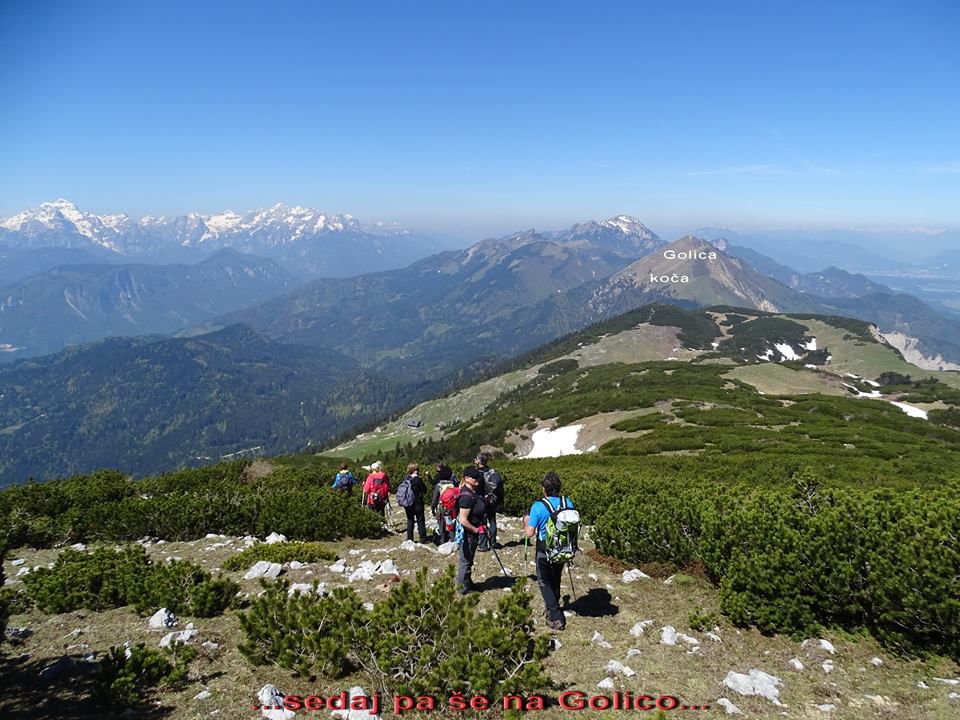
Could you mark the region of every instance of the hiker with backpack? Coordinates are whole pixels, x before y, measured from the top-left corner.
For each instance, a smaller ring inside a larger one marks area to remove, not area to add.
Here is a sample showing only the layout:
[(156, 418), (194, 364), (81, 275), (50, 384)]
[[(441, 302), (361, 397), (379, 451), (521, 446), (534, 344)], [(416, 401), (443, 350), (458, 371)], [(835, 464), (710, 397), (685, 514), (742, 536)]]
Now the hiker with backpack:
[(398, 505), (404, 508), (407, 520), (407, 540), (413, 541), (413, 534), (414, 522), (416, 521), (419, 537), (421, 543), (427, 543), (424, 513), (424, 499), (426, 492), (426, 486), (424, 482), (419, 476), (419, 464), (412, 463), (407, 466), (407, 475), (397, 488), (396, 495)]
[(497, 533), (496, 512), (503, 506), (504, 498), (504, 486), (502, 476), (495, 470), (488, 466), (489, 456), (486, 452), (479, 452), (474, 461), (476, 467), (481, 473), (483, 478), (480, 491), (485, 500), (487, 513), (487, 532), (481, 539), (478, 550), (482, 552), (489, 551), (491, 547), (497, 549), (496, 540)]
[(462, 529), (462, 537), (457, 575), (457, 581), (460, 593), (464, 595), (477, 591), (472, 579), (472, 567), (479, 542), (486, 529), (486, 506), (484, 498), (480, 493), (480, 485), (483, 476), (476, 467), (466, 467), (463, 472), (463, 482), (457, 502), (459, 524)]
[(347, 494), (352, 494), (352, 489), (356, 483), (356, 479), (352, 473), (348, 468), (348, 463), (342, 462), (339, 466), (338, 472), (336, 474), (331, 487)]
[(573, 558), (578, 550), (579, 516), (570, 499), (561, 494), (561, 480), (557, 473), (552, 471), (545, 474), (542, 483), (544, 497), (534, 502), (524, 521), (526, 537), (536, 540), (536, 571), (539, 588), (545, 604), (547, 625), (551, 630), (564, 630), (566, 617), (560, 607), (560, 588), (563, 569)]
[(459, 496), (459, 488), (457, 480), (451, 468), (444, 463), (439, 463), (437, 467), (437, 480), (434, 486), (431, 506), (433, 514), (436, 519), (438, 528), (437, 538), (439, 544), (444, 544), (453, 538), (457, 516), (457, 500)]
[(362, 502), (370, 509), (385, 517), (385, 512), (389, 499), (390, 486), (388, 476), (383, 470), (383, 464), (379, 461), (375, 461), (371, 466), (371, 471), (364, 483), (362, 490)]

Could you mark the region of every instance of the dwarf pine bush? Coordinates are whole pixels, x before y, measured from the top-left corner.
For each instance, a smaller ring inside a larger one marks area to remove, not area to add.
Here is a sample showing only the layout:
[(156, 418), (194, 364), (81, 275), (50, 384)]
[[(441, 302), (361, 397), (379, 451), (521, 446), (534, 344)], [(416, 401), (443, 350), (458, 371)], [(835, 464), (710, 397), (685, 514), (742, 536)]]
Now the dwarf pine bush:
[(239, 618), (246, 638), (239, 650), (255, 665), (272, 662), (306, 676), (318, 674), (336, 677), (361, 669), (380, 692), (419, 695), (469, 689), (477, 693), (528, 692), (545, 687), (548, 681), (541, 661), (548, 653), (548, 637), (534, 638), (529, 595), (521, 586), (500, 598), (494, 612), (482, 615), (477, 608), (477, 596), (461, 597), (456, 591), (452, 568), (428, 586), (426, 569), (419, 571), (414, 581), (404, 580), (369, 612), (351, 588), (337, 588), (326, 598), (310, 593), (288, 595), (288, 583), (264, 584), (265, 590)]
[(103, 704), (131, 707), (141, 702), (148, 691), (154, 687), (179, 688), (185, 684), (191, 663), (199, 652), (194, 647), (177, 644), (172, 648), (158, 650), (147, 648), (142, 642), (132, 647), (111, 647), (107, 655), (99, 661), (98, 676), (93, 695)]
[(52, 568), (39, 568), (23, 577), (27, 593), (32, 602), (45, 613), (61, 613), (83, 608), (97, 611), (132, 605), (143, 614), (164, 606), (178, 614), (206, 617), (217, 615), (232, 604), (240, 586), (228, 579), (213, 576), (195, 563), (180, 561), (153, 563), (142, 546), (133, 545), (117, 550), (102, 548), (86, 553), (68, 549), (60, 554)]

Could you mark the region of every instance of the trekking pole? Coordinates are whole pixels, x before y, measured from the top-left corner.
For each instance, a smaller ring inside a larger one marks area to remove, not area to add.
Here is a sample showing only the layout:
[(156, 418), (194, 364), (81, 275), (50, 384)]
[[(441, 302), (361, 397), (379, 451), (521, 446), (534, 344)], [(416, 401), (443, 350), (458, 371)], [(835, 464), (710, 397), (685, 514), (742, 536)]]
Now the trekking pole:
[[(510, 575), (499, 557), (495, 547), (495, 544), (491, 542), (490, 547), (492, 553), (496, 559), (501, 568), (503, 573), (505, 577), (510, 577)], [(480, 526), (480, 534), (485, 536), (486, 532), (486, 526)]]
[(524, 542), (524, 574), (527, 575), (529, 574), (528, 558), (529, 537), (525, 535)]
[(569, 578), (571, 587), (571, 591), (573, 596), (573, 600), (575, 603), (577, 599), (574, 584), (574, 582), (571, 565), (569, 562), (567, 565)]

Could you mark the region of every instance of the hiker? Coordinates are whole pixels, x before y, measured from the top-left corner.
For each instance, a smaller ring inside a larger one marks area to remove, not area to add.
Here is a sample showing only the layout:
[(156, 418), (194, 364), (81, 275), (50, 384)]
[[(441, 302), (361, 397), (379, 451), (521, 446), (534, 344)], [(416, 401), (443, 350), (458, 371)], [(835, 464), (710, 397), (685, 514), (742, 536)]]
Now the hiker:
[(336, 474), (331, 487), (347, 494), (352, 494), (352, 489), (356, 483), (356, 479), (352, 473), (348, 468), (348, 462), (342, 462), (339, 466), (338, 472)]
[(460, 593), (465, 595), (477, 591), (472, 579), (472, 568), (477, 547), (483, 532), (485, 531), (486, 507), (485, 501), (479, 491), (482, 475), (476, 467), (466, 467), (463, 472), (463, 483), (457, 503), (458, 511), (458, 521), (462, 529), (462, 538), (457, 576)]
[(499, 547), (496, 543), (497, 530), (496, 517), (497, 510), (503, 506), (504, 496), (503, 478), (498, 472), (488, 466), (489, 454), (480, 451), (473, 462), (482, 475), (483, 479), (480, 491), (485, 500), (487, 513), (487, 532), (481, 539), (478, 550), (488, 552), (491, 546), (495, 549)]
[(561, 495), (561, 480), (557, 473), (552, 471), (545, 474), (542, 483), (544, 497), (534, 502), (524, 521), (524, 530), (527, 538), (536, 538), (535, 566), (539, 588), (545, 604), (547, 625), (551, 630), (563, 630), (565, 626), (565, 615), (559, 606), (562, 572), (565, 565), (577, 551), (577, 533), (579, 529), (579, 515), (574, 512), (569, 515), (572, 521), (575, 515), (576, 527), (569, 531), (572, 538), (557, 532), (559, 511), (573, 510), (572, 500)]
[(438, 530), (437, 536), (438, 544), (446, 543), (452, 539), (457, 517), (457, 499), (459, 495), (459, 489), (457, 480), (451, 468), (442, 462), (437, 465), (437, 479), (433, 491), (431, 507), (437, 522)]
[(420, 543), (427, 543), (424, 513), (424, 499), (426, 492), (426, 486), (424, 482), (419, 476), (419, 464), (410, 462), (407, 467), (407, 475), (397, 488), (396, 495), (398, 505), (404, 508), (407, 520), (407, 540), (413, 541), (413, 533), (414, 523), (416, 520)]
[(388, 476), (383, 470), (382, 462), (376, 460), (371, 466), (371, 471), (364, 483), (362, 490), (362, 501), (369, 508), (384, 517), (386, 508), (389, 501), (390, 484)]

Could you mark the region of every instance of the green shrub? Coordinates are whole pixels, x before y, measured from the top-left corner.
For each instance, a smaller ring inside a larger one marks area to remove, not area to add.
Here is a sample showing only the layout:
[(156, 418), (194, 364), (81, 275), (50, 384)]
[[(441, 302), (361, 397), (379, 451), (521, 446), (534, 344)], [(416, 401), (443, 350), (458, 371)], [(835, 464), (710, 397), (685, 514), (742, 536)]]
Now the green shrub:
[(165, 606), (174, 613), (204, 617), (217, 615), (230, 606), (240, 586), (222, 577), (214, 578), (198, 565), (183, 561), (152, 563), (143, 547), (134, 545), (118, 550), (99, 548), (89, 554), (67, 549), (60, 554), (52, 568), (38, 568), (23, 578), (29, 599), (42, 611), (50, 613), (64, 613), (83, 608), (98, 611), (131, 605), (144, 614)]
[(557, 375), (577, 369), (580, 365), (576, 359), (568, 358), (547, 363), (539, 368), (538, 373), (542, 375)]
[(310, 563), (331, 560), (336, 560), (337, 556), (333, 550), (317, 542), (289, 541), (269, 544), (265, 543), (257, 543), (230, 557), (223, 564), (223, 568), (229, 570), (238, 570), (247, 568), (259, 561), (267, 561), (281, 564), (295, 560), (306, 563)]
[(94, 693), (97, 699), (105, 705), (118, 705), (132, 707), (142, 702), (147, 691), (154, 687), (179, 688), (185, 684), (190, 664), (198, 653), (196, 648), (179, 644), (170, 649), (158, 650), (146, 648), (142, 642), (130, 648), (111, 647), (107, 655), (99, 661), (98, 676)]
[(545, 687), (548, 681), (541, 662), (548, 652), (548, 636), (534, 639), (529, 594), (521, 586), (499, 598), (495, 612), (482, 614), (477, 610), (478, 596), (459, 597), (451, 568), (428, 587), (426, 569), (419, 571), (415, 580), (402, 582), (370, 611), (365, 610), (353, 589), (339, 588), (323, 599), (312, 593), (288, 595), (286, 581), (268, 587), (239, 618), (246, 638), (239, 650), (254, 664), (275, 663), (305, 676), (316, 674), (338, 677), (360, 668), (380, 692), (416, 695), (464, 690), (484, 694), (529, 692)]
[[(11, 613), (10, 600), (7, 592), (0, 590), (0, 644), (4, 641), (7, 622)], [(5, 582), (5, 575), (3, 567), (3, 561), (6, 556), (6, 547), (4, 542), (0, 541), (0, 588), (2, 588)]]

